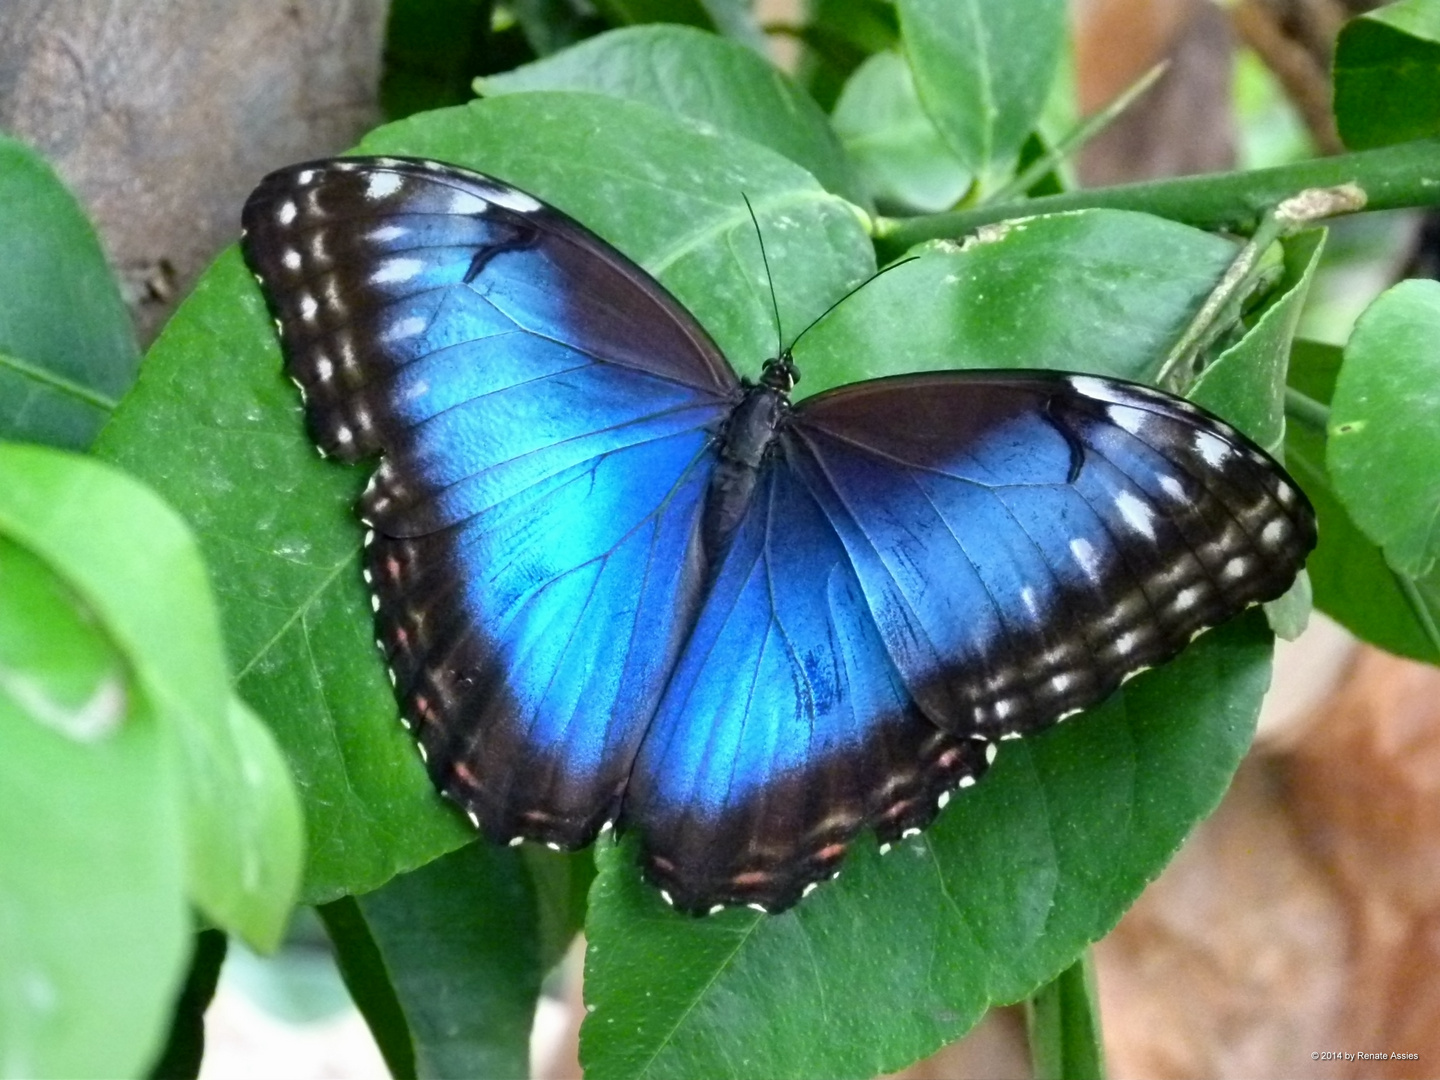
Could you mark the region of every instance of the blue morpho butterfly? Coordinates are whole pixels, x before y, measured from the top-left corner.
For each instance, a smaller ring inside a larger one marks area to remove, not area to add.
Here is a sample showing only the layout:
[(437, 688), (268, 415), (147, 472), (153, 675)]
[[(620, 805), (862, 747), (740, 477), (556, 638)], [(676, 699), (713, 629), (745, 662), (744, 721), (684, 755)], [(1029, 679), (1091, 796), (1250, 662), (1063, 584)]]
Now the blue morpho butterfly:
[(435, 784), (493, 841), (581, 848), (612, 824), (638, 832), (645, 872), (677, 909), (697, 913), (737, 903), (779, 912), (834, 874), (849, 842), (868, 825), (885, 845), (929, 824), (954, 788), (972, 785), (994, 754), (995, 741), (1039, 730), (1107, 697), (1130, 673), (1173, 657), (1197, 632), (1286, 591), (1316, 540), (1313, 509), (1282, 469), (1243, 434), (1187, 402), (1136, 384), (1048, 371), (950, 371), (876, 379), (788, 402), (798, 374), (788, 352), (767, 362), (757, 384), (741, 381), (704, 329), (656, 280), (580, 224), (524, 192), (482, 175), (419, 159), (353, 158), (299, 164), (266, 177), (244, 207), (244, 253), (276, 316), (288, 370), (303, 390), (310, 430), (322, 453), (348, 461), (380, 456), (360, 504), (379, 643)]

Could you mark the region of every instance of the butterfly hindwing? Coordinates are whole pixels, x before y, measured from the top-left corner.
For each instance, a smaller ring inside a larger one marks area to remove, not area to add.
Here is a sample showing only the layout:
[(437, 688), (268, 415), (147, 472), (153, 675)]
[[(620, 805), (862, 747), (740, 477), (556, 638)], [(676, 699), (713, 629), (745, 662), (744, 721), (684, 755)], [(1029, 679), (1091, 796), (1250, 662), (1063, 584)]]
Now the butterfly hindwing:
[(246, 205), (244, 250), (276, 314), (289, 372), (305, 392), (307, 419), (319, 447), (345, 460), (382, 455), (359, 508), (370, 528), (365, 569), (376, 598), (378, 633), (406, 719), (415, 729), (436, 785), (462, 805), (492, 839), (532, 838), (571, 848), (587, 842), (615, 814), (634, 751), (696, 604), (702, 569), (696, 538), (715, 437), (738, 383), (699, 324), (639, 268), (577, 224), (524, 193), (476, 174), (404, 159), (341, 159), (292, 167), (268, 177)]
[(1171, 658), (1196, 634), (1286, 590), (1315, 541), (1314, 516), (1302, 494), (1271, 459), (1233, 428), (1185, 401), (1140, 386), (1090, 376), (996, 371), (903, 376), (844, 387), (799, 405), (790, 436), (799, 448), (793, 457), (853, 560), (869, 607), (904, 683), (931, 718), (948, 730), (997, 737), (1028, 733), (1105, 698), (1130, 674)]
[(833, 875), (856, 833), (872, 825), (883, 843), (929, 824), (948, 789), (975, 781), (987, 765), (987, 742), (954, 736), (929, 721), (915, 705), (885, 651), (844, 548), (817, 503), (782, 457), (764, 465), (755, 497), (718, 570), (717, 577), (640, 752), (625, 803), (624, 820), (639, 828), (646, 871), (679, 909), (699, 912), (717, 904), (749, 903), (772, 912), (789, 907), (814, 883)]

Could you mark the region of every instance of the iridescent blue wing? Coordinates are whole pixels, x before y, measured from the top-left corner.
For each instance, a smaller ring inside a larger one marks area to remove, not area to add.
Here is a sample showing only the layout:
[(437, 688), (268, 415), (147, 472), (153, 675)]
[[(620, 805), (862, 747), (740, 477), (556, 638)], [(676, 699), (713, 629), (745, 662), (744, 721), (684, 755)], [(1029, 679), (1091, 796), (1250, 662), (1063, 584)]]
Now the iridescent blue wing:
[(356, 158), (297, 165), (267, 177), (244, 208), (244, 252), (276, 316), (289, 373), (304, 391), (309, 429), (321, 450), (348, 461), (382, 455), (359, 510), (374, 531), (364, 559), (377, 610), (378, 639), (435, 781), (494, 839), (532, 838), (571, 848), (588, 842), (616, 811), (635, 750), (697, 605), (703, 569), (696, 538), (716, 432), (738, 388), (734, 375), (706, 333), (651, 277), (575, 222), (516, 189), (477, 174), (420, 161)]
[(1188, 403), (1138, 386), (1082, 376), (1021, 372), (972, 372), (906, 376), (843, 387), (800, 404), (779, 436), (781, 453), (770, 461), (639, 754), (623, 817), (640, 826), (646, 873), (685, 911), (741, 902), (780, 911), (832, 872), (858, 830), (872, 825), (883, 842), (930, 823), (950, 789), (980, 775), (996, 740), (1034, 731), (1105, 698), (1130, 674), (1174, 656), (1195, 634), (1287, 589), (1316, 540), (1310, 506), (1278, 465), (1234, 429)]
[(649, 876), (678, 909), (699, 913), (718, 905), (747, 903), (773, 912), (789, 907), (821, 879), (832, 876), (856, 832), (871, 824), (885, 843), (929, 823), (951, 788), (972, 784), (988, 764), (989, 742), (950, 734), (922, 715), (888, 657), (849, 556), (820, 505), (786, 462), (776, 459), (763, 472), (754, 499), (718, 569), (714, 585), (639, 754), (621, 820), (640, 829), (643, 862)]
[(801, 403), (789, 433), (791, 459), (843, 542), (892, 663), (926, 715), (947, 731), (1001, 738), (1032, 732), (1108, 696), (1127, 676), (1175, 656), (1194, 635), (1288, 589), (1316, 541), (1315, 520), (1310, 504), (1277, 463), (1234, 428), (1187, 402), (1139, 385), (1092, 377), (1042, 372), (955, 372), (897, 377), (841, 388)]

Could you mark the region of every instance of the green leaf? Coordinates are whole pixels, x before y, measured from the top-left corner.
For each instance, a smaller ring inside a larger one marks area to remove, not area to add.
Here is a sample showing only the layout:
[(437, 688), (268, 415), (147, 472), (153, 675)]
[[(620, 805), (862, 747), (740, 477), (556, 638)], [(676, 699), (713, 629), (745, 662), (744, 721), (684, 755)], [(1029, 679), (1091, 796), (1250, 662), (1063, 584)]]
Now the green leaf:
[(652, 23), (667, 23), (688, 25), (715, 32), (740, 42), (763, 55), (766, 51), (767, 43), (744, 0), (593, 0), (595, 7), (616, 26)]
[(1337, 42), (1334, 63), (1334, 111), (1343, 142), (1354, 151), (1440, 135), (1440, 0), (1400, 0), (1349, 21), (1342, 29)]
[(1284, 276), (1267, 299), (1259, 315), (1241, 339), (1225, 351), (1205, 369), (1189, 396), (1197, 403), (1221, 415), (1271, 453), (1278, 453), (1283, 443), (1286, 375), (1292, 342), (1324, 244), (1325, 230), (1317, 229), (1302, 233), (1284, 242)]
[(1067, 25), (1064, 0), (1009, 0), (1005, 4), (980, 0), (897, 0), (902, 38), (920, 99), (951, 149), (974, 175), (992, 176), (1009, 170), (1038, 120), (1061, 55)]
[(1440, 663), (1440, 644), (1426, 630), (1440, 621), (1440, 573), (1405, 586), (1385, 561), (1382, 551), (1359, 530), (1333, 491), (1325, 468), (1326, 448), (1325, 426), (1311, 415), (1328, 405), (1343, 358), (1340, 347), (1298, 340), (1292, 351), (1290, 374), (1291, 390), (1321, 408), (1289, 412), (1285, 447), (1287, 467), (1316, 507), (1320, 542), (1307, 563), (1316, 606), (1362, 639), (1397, 654), (1432, 663)]
[(898, 18), (893, 4), (887, 0), (808, 0), (805, 6), (807, 20), (800, 26), (788, 26), (789, 31), (804, 45), (797, 69), (797, 80), (825, 109), (832, 109), (844, 84), (863, 61), (873, 53), (897, 49), (899, 42)]
[(111, 408), (133, 379), (138, 357), (130, 320), (93, 229), (81, 208), (40, 156), (18, 141), (0, 136), (0, 247), (6, 253), (0, 267), (0, 437), (79, 449), (87, 448)]
[[(100, 439), (100, 451), (160, 488), (192, 523), (214, 574), (240, 693), (268, 720), (300, 781), (309, 832), (305, 895), (310, 902), (366, 891), (461, 844), (473, 833), (435, 796), (410, 740), (398, 722), (393, 695), (374, 649), (371, 616), (357, 565), (362, 532), (351, 511), (367, 471), (320, 461), (304, 433), (299, 396), (282, 373), (278, 344), (257, 288), (235, 252), (229, 252), (208, 272), (148, 355), (138, 383)], [(415, 117), (375, 131), (363, 144), (368, 152), (411, 154), (483, 169), (557, 203), (653, 271), (703, 322), (742, 371), (755, 372), (776, 347), (766, 273), (741, 192), (749, 194), (764, 231), (785, 325), (793, 333), (874, 270), (872, 250), (854, 209), (794, 164), (746, 140), (715, 133), (643, 105), (591, 94), (515, 94)]]
[(586, 0), (511, 0), (506, 6), (515, 19), (533, 53), (538, 56), (547, 56), (605, 29), (606, 25)]
[(756, 52), (733, 41), (684, 26), (655, 24), (613, 31), (591, 39), (559, 54), (477, 82), (477, 90), (487, 97), (533, 90), (579, 90), (645, 103), (767, 146), (810, 171), (829, 190), (861, 205), (868, 201), (854, 168), (823, 113), (809, 97)]
[[(379, 92), (382, 108), (388, 118), (400, 118), (427, 109), (462, 103), (470, 97), (470, 81), (485, 68), (495, 45), (491, 32), (493, 0), (391, 0), (387, 22), (383, 75)], [(523, 52), (511, 63), (524, 58)]]
[(945, 243), (917, 249), (921, 257), (885, 273), (839, 307), (800, 342), (795, 356), (804, 375), (797, 396), (848, 382), (911, 370), (958, 368), (1045, 367), (1083, 371), (1142, 381), (1154, 375), (1169, 346), (1187, 325), (1226, 270), (1237, 248), (1231, 241), (1150, 216), (1120, 211), (1095, 210), (1026, 220), (999, 227), (960, 247)]
[(392, 1049), (385, 1054), (394, 1075), (442, 1078), (462, 1076), (523, 1077), (529, 1075), (529, 1039), (542, 976), (534, 891), (520, 853), (478, 842), (457, 850), (417, 870), (394, 878), (378, 891), (322, 908), (348, 984), (384, 1048), (408, 1041), (413, 1072), (406, 1069), (404, 1055)]
[(588, 1012), (581, 1034), (587, 1079), (869, 1076), (896, 1070), (963, 1034), (993, 1004), (1019, 1001), (1066, 969), (1089, 943), (1103, 935), (1171, 857), (1191, 827), (1214, 808), (1247, 747), (1270, 673), (1271, 638), (1259, 614), (1250, 613), (1203, 636), (1174, 662), (1131, 681), (1103, 705), (1040, 736), (1006, 744), (982, 783), (953, 799), (934, 826), (882, 857), (868, 840), (849, 854), (842, 876), (784, 915), (764, 916), (738, 908), (699, 921), (675, 914), (638, 878), (632, 844), (599, 846), (600, 875), (592, 892), (585, 983)]
[(973, 175), (948, 147), (921, 106), (908, 65), (896, 54), (888, 51), (875, 54), (863, 62), (845, 84), (833, 114), (834, 128), (876, 202), (885, 208), (931, 212), (949, 209), (968, 191)]
[(1337, 494), (1364, 533), (1381, 546), (1390, 565), (1401, 574), (1417, 579), (1435, 571), (1440, 553), (1440, 364), (1440, 281), (1409, 280), (1395, 286), (1379, 297), (1359, 319), (1346, 348), (1331, 407), (1327, 464)]
[(189, 888), (193, 901), (216, 923), (267, 949), (278, 942), (292, 904), (301, 863), (299, 810), (285, 765), (264, 727), (232, 695), (214, 607), (203, 566), (188, 528), (152, 491), (108, 466), (38, 447), (0, 446), (0, 533), (45, 554), (46, 559), (95, 612), (124, 657), (140, 694), (145, 696), (181, 763)]
[(189, 973), (176, 1003), (170, 1033), (164, 1050), (150, 1071), (151, 1080), (195, 1080), (199, 1075), (204, 1052), (205, 1038), (204, 1016), (214, 996), (229, 941), (223, 932), (213, 929), (197, 932)]
[[(33, 550), (14, 541), (0, 522), (0, 768), (0, 963), (0, 1074), (8, 1077), (132, 1075), (141, 1072), (160, 1048), (170, 1022), (172, 997), (183, 979), (190, 933), (184, 894), (184, 845), (179, 824), (175, 761), (160, 725), (95, 611)], [(26, 478), (0, 467), (0, 493), (31, 484)]]
[(553, 851), (541, 845), (524, 845), (521, 850), (536, 891), (540, 948), (540, 970), (548, 974), (565, 955), (583, 926), (588, 904), (588, 893), (596, 874), (593, 852), (589, 850), (570, 853)]

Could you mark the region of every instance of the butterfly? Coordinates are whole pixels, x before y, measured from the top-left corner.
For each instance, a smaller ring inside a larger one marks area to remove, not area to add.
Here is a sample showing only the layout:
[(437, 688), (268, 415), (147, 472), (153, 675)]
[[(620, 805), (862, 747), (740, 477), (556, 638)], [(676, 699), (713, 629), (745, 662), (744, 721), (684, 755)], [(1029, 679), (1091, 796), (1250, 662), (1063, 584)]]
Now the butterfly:
[(1197, 633), (1287, 591), (1316, 541), (1314, 510), (1280, 465), (1233, 427), (1185, 400), (1134, 383), (1051, 371), (947, 371), (875, 379), (790, 402), (798, 371), (788, 350), (767, 361), (757, 382), (742, 381), (699, 322), (647, 272), (575, 220), (503, 181), (439, 163), (405, 158), (342, 158), (292, 165), (265, 178), (243, 209), (243, 253), (267, 300), (317, 448), (344, 463), (379, 458), (359, 505), (379, 647), (434, 784), (492, 841), (582, 848), (610, 827), (637, 832), (643, 871), (675, 908), (695, 914), (741, 904), (781, 912), (833, 875), (859, 832), (872, 828), (884, 848), (928, 825), (954, 792), (979, 780), (1003, 739), (1036, 732), (1104, 699), (1131, 674), (1174, 657)]

